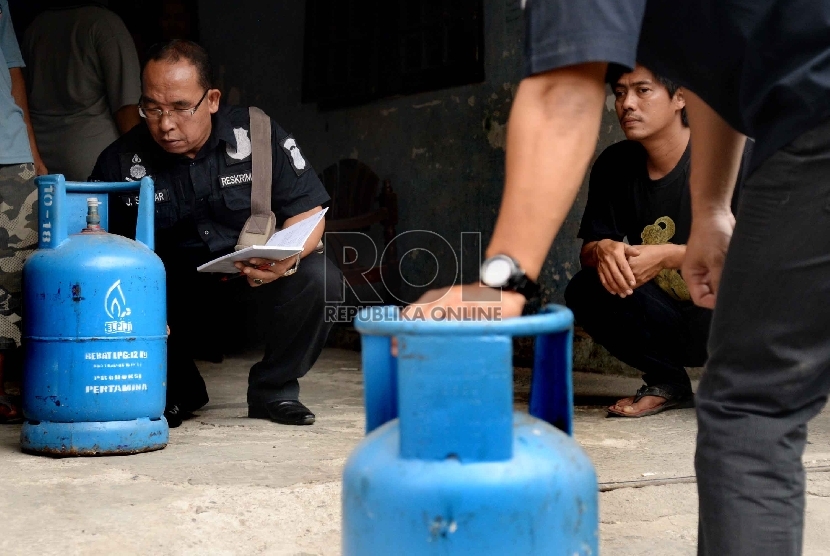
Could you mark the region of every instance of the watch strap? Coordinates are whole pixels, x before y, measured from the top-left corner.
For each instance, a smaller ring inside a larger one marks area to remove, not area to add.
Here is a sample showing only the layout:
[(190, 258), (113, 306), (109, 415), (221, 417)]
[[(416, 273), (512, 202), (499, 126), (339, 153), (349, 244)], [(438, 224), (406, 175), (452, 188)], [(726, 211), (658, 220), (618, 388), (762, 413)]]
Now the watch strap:
[(532, 280), (525, 275), (522, 275), (514, 284), (510, 284), (508, 288), (522, 295), (528, 300), (539, 298), (541, 288), (538, 283)]
[(297, 257), (294, 265), (286, 271), (283, 275), (284, 276), (290, 276), (297, 272), (300, 262), (301, 258), (301, 254), (297, 254)]

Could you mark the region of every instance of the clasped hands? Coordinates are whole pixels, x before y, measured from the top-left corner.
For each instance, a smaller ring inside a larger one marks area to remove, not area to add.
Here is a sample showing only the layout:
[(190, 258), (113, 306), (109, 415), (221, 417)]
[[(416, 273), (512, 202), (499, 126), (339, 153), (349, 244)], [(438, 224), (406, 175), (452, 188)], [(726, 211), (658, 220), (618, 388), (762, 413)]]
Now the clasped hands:
[(624, 298), (633, 294), (634, 289), (653, 279), (658, 273), (666, 267), (665, 261), (670, 247), (666, 245), (642, 245), (634, 246), (621, 242), (608, 239), (604, 239), (597, 242), (594, 248), (594, 257), (596, 261), (596, 267), (601, 283), (609, 293)]

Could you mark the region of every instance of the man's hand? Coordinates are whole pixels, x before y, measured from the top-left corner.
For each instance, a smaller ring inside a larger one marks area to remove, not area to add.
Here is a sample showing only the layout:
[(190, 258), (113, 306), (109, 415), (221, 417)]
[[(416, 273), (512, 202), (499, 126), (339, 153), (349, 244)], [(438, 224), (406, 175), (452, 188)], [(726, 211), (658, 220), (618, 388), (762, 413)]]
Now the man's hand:
[[(403, 309), (402, 315), (411, 317), (417, 314), (422, 314), (427, 319), (431, 319), (437, 315), (446, 315), (450, 309), (476, 318), (482, 314), (497, 316), (502, 319), (521, 316), (526, 300), (522, 295), (511, 291), (501, 291), (486, 287), (480, 284), (468, 284), (460, 286), (431, 290), (420, 297), (417, 301)], [(398, 357), (397, 340), (393, 337), (391, 351), (393, 356)]]
[(522, 295), (511, 291), (501, 291), (483, 286), (479, 284), (469, 284), (461, 286), (432, 290), (424, 294), (415, 302), (403, 310), (403, 315), (412, 315), (419, 309), (427, 319), (431, 319), (436, 315), (447, 315), (447, 309), (457, 310), (459, 314), (464, 314), (476, 317), (483, 314), (487, 315), (499, 313), (500, 318), (508, 318), (520, 316), (526, 301)]
[(735, 219), (731, 212), (724, 211), (716, 213), (695, 213), (682, 268), (683, 277), (687, 284), (693, 301), (698, 306), (713, 309), (726, 255), (735, 225)]
[[(274, 281), (284, 276), (286, 271), (293, 267), (296, 262), (296, 255), (284, 260), (278, 261), (255, 258), (250, 259), (247, 264), (240, 262), (233, 263), (246, 276), (248, 283), (251, 287), (257, 287)], [(261, 268), (268, 264), (267, 268)]]
[(601, 283), (609, 293), (623, 297), (633, 294), (633, 288), (638, 284), (627, 258), (641, 254), (638, 249), (627, 244), (609, 239), (605, 239), (597, 242), (595, 252), (596, 267)]
[(667, 267), (665, 260), (667, 253), (667, 245), (640, 245), (635, 248), (640, 254), (628, 256), (628, 263), (636, 281), (634, 288), (636, 289), (652, 279), (662, 270)]

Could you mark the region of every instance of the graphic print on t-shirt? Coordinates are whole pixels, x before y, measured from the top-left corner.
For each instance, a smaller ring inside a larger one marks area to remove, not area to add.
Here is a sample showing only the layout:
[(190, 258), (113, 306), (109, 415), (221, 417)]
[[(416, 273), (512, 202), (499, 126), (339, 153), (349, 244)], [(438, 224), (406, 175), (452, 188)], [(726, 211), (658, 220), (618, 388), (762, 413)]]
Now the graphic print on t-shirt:
[[(664, 216), (657, 219), (654, 224), (645, 226), (641, 234), (642, 245), (660, 245), (669, 243), (669, 240), (675, 235), (676, 227), (674, 222), (669, 216)], [(681, 301), (685, 301), (692, 300), (687, 286), (680, 274), (676, 269), (662, 269), (654, 279), (655, 283), (668, 294), (675, 299)]]

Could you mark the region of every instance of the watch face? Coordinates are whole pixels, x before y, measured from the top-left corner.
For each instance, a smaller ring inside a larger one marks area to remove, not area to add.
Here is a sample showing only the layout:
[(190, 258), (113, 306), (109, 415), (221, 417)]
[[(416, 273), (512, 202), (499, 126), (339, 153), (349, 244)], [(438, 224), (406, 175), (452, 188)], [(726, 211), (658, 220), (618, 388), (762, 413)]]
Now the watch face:
[(512, 267), (508, 261), (500, 258), (496, 258), (489, 261), (485, 266), (482, 273), (481, 279), (484, 284), (493, 287), (501, 287), (507, 284), (512, 272)]

